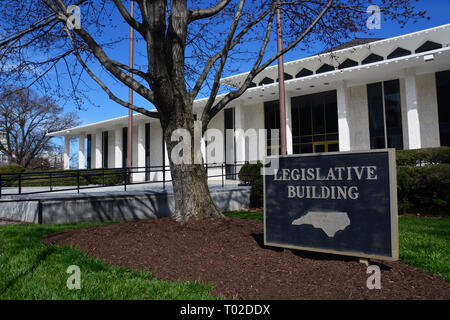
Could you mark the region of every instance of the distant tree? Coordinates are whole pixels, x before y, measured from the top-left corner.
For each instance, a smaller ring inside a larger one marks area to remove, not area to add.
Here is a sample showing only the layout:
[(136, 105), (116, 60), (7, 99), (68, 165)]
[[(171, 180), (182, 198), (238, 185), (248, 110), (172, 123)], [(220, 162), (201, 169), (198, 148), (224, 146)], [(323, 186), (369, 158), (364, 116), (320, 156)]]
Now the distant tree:
[[(179, 141), (172, 141), (172, 133), (179, 128), (191, 133), (190, 146), (199, 146), (200, 137), (194, 134), (197, 125), (203, 133), (212, 119), (229, 104), (243, 95), (257, 75), (267, 68), (282, 55), (301, 44), (304, 49), (315, 43), (335, 45), (352, 37), (361, 32), (367, 32), (367, 8), (371, 1), (363, 0), (146, 0), (137, 0), (134, 18), (128, 9), (130, 1), (112, 0), (26, 0), (20, 1), (4, 1), (0, 14), (0, 74), (13, 70), (13, 76), (2, 80), (34, 78), (31, 83), (40, 84), (53, 68), (57, 74), (66, 69), (66, 83), (72, 83), (75, 98), (80, 99), (79, 77), (74, 76), (75, 70), (87, 74), (105, 91), (108, 97), (122, 106), (151, 117), (159, 118), (169, 154), (176, 149)], [(223, 217), (211, 198), (204, 166), (197, 161), (200, 151), (193, 148), (188, 156), (191, 162), (179, 164), (169, 158), (175, 202), (175, 215), (180, 222), (192, 218)], [(423, 17), (424, 13), (413, 8), (414, 0), (381, 0), (380, 11), (385, 20), (394, 21), (401, 27), (408, 21)], [(124, 33), (114, 31), (118, 24), (133, 28), (140, 45), (141, 64), (130, 68), (127, 59), (121, 60), (118, 51), (129, 43)], [(221, 96), (222, 84), (220, 80), (225, 72), (234, 69), (236, 61), (244, 61), (250, 65), (247, 77), (234, 89)], [(272, 55), (266, 50), (273, 41), (275, 33), (275, 14), (280, 9), (283, 22), (284, 50)], [(142, 107), (119, 98), (117, 86), (110, 84), (111, 79), (131, 89), (147, 101)], [(201, 92), (208, 93), (203, 113), (194, 118), (193, 103)], [(48, 76), (50, 85), (58, 86), (59, 82)], [(153, 104), (158, 112), (150, 111)]]
[(0, 151), (7, 155), (10, 164), (18, 164), (26, 168), (36, 166), (40, 153), (53, 151), (57, 147), (46, 134), (51, 131), (57, 131), (66, 129), (75, 126), (79, 124), (79, 119), (76, 113), (65, 113), (62, 107), (58, 106), (52, 98), (47, 96), (39, 97), (30, 89), (8, 87), (0, 91), (0, 131), (6, 132), (6, 139), (0, 143)]
[(51, 169), (51, 165), (49, 160), (41, 157), (37, 157), (31, 160), (28, 168), (30, 169), (43, 171), (47, 171)]

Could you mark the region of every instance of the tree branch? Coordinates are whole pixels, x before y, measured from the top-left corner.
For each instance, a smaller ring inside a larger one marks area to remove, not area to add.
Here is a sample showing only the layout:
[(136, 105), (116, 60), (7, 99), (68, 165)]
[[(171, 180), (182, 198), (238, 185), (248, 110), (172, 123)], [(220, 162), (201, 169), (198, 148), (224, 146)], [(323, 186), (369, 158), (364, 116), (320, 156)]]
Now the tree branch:
[[(198, 94), (211, 69), (216, 62), (226, 53), (226, 47), (213, 56), (209, 58), (191, 93), (191, 98), (193, 101)], [(254, 26), (263, 20), (271, 11), (271, 9), (268, 9), (259, 16), (258, 18), (251, 22), (234, 38), (229, 50), (231, 50), (239, 43), (243, 36), (247, 34), (251, 29)]]
[[(270, 65), (273, 62), (282, 55), (289, 51), (293, 48), (309, 34), (312, 30), (319, 22), (326, 13), (333, 5), (333, 0), (330, 0), (313, 22), (310, 25), (301, 35), (288, 46), (281, 51), (274, 55), (263, 64), (260, 67), (259, 65), (262, 59), (268, 40), (266, 36), (265, 43), (261, 48), (257, 61), (252, 69), (249, 73), (246, 79), (241, 87), (237, 90), (233, 91), (229, 93), (216, 104), (209, 112), (207, 116), (203, 125), (205, 131), (207, 126), (207, 125), (211, 119), (227, 105), (232, 101), (240, 97), (248, 88), (251, 82), (254, 78), (257, 75)], [(270, 27), (268, 24), (268, 28)]]
[(214, 6), (210, 8), (202, 9), (196, 9), (192, 11), (190, 11), (189, 23), (194, 21), (197, 20), (207, 18), (213, 16), (221, 11), (227, 6), (230, 1), (231, 0), (221, 0)]
[(143, 28), (141, 23), (134, 19), (127, 10), (123, 4), (122, 1), (118, 0), (113, 0), (115, 4), (122, 16), (125, 20), (132, 28), (136, 30), (145, 38), (145, 33), (142, 28)]
[(159, 116), (157, 112), (152, 112), (143, 108), (138, 107), (123, 100), (114, 95), (110, 89), (95, 75), (82, 59), (76, 46), (74, 43), (73, 38), (68, 30), (66, 28), (66, 33), (67, 33), (71, 42), (74, 47), (74, 53), (77, 59), (81, 65), (84, 69), (89, 75), (108, 95), (110, 99), (123, 106), (127, 108), (137, 112), (153, 118), (159, 119)]
[[(136, 92), (149, 101), (153, 103), (153, 95), (152, 91), (147, 88), (124, 72), (114, 64), (110, 58), (106, 54), (103, 49), (91, 36), (84, 28), (80, 27), (81, 28), (75, 28), (74, 31), (78, 36), (80, 36), (100, 63), (112, 74), (119, 80), (128, 87), (133, 89)], [(64, 25), (65, 30), (67, 30), (66, 24), (68, 17), (65, 11), (62, 12), (58, 10), (56, 6), (49, 2), (49, 0), (43, 0), (58, 16), (58, 18)], [(60, 0), (56, 0), (60, 6), (65, 6)], [(68, 33), (70, 36), (72, 44), (74, 46), (74, 42), (69, 31)]]

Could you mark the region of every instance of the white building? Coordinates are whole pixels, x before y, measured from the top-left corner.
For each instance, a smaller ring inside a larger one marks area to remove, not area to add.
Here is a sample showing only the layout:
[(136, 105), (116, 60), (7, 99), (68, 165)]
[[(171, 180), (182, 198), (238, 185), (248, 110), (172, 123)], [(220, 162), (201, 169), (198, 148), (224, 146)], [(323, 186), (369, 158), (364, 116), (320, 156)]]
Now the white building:
[[(286, 84), (287, 149), (289, 154), (320, 152), (368, 150), (379, 148), (415, 149), (444, 146), (450, 146), (450, 24), (389, 39), (360, 39), (334, 49), (333, 51), (294, 61), (285, 64)], [(279, 129), (277, 65), (265, 70), (255, 78), (251, 88), (212, 120), (210, 128), (237, 130), (233, 142), (224, 144), (224, 154), (227, 162), (256, 160), (262, 156), (254, 153), (248, 138), (236, 129)], [(65, 168), (69, 168), (69, 137), (80, 137), (79, 158), (79, 168), (121, 168), (126, 162), (127, 136), (127, 116), (49, 134), (50, 136), (65, 136)], [(133, 122), (133, 166), (144, 167), (168, 164), (167, 153), (163, 147), (162, 131), (159, 121), (136, 113)], [(222, 83), (231, 87), (237, 87), (247, 76), (242, 74), (222, 79)], [(258, 145), (268, 153), (279, 144), (266, 138), (258, 139)], [(207, 99), (202, 99), (194, 102), (194, 113), (199, 114)], [(156, 173), (140, 179), (160, 179), (161, 175)]]

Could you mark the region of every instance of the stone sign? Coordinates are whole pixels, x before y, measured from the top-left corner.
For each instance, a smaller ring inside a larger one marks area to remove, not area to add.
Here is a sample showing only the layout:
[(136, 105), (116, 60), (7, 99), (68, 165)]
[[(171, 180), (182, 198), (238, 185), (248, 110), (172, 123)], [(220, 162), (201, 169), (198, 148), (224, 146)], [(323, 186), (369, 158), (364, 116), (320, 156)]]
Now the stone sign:
[[(386, 260), (398, 260), (398, 234), (397, 191), (395, 157), (395, 150), (385, 150), (362, 152), (320, 154), (278, 157), (279, 169), (265, 169), (264, 186), (264, 236), (266, 245), (280, 247)], [(272, 157), (268, 157), (265, 161), (269, 162)]]

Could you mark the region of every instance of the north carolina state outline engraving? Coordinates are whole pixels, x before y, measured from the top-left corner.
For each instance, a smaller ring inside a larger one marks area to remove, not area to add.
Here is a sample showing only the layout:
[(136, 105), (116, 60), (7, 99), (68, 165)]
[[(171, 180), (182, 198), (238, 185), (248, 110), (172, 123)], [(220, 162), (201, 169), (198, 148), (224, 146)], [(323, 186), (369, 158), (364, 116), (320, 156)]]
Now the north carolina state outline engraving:
[(292, 225), (298, 226), (307, 225), (312, 225), (314, 228), (321, 229), (328, 237), (333, 238), (338, 231), (344, 231), (351, 223), (351, 222), (346, 212), (336, 212), (314, 211), (310, 211), (300, 218), (293, 221)]

